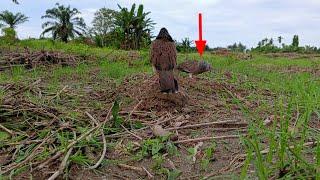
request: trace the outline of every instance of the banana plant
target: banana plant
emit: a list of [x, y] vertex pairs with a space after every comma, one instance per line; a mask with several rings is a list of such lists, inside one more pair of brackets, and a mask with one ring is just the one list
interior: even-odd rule
[[118, 31], [121, 32], [122, 37], [123, 41], [122, 40], [123, 48], [126, 49], [140, 49], [141, 47], [142, 42], [146, 39], [150, 38], [150, 33], [155, 23], [149, 18], [146, 17], [151, 13], [149, 12], [144, 12], [144, 8], [143, 5], [139, 5], [139, 6], [136, 12], [136, 4], [133, 4], [129, 12], [128, 8], [124, 8], [119, 5], [118, 6], [120, 10], [120, 11], [116, 19], [116, 23], [115, 23], [119, 29]]

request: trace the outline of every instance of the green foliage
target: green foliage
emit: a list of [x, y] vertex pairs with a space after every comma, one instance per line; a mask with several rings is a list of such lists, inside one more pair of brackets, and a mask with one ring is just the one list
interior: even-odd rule
[[320, 165], [320, 142], [319, 138], [317, 142], [316, 153], [316, 167], [318, 167], [316, 170], [316, 179], [320, 179], [320, 167], [319, 169]]
[[115, 101], [112, 108], [112, 116], [113, 116], [112, 120], [113, 124], [112, 127], [116, 128], [120, 128], [122, 123], [123, 123], [123, 119], [121, 117], [120, 118], [118, 114], [120, 110], [120, 108], [119, 99], [115, 100]]
[[13, 28], [4, 28], [3, 30], [2, 28], [2, 33], [4, 34], [1, 38], [0, 36], [0, 40], [2, 41], [2, 43], [8, 44], [10, 45], [15, 43], [16, 41], [17, 43], [16, 32]]
[[179, 178], [179, 177], [182, 173], [180, 170], [176, 169], [172, 170], [167, 170], [167, 180], [175, 180]]
[[155, 23], [149, 18], [147, 16], [151, 13], [149, 12], [144, 12], [144, 7], [143, 5], [139, 5], [138, 9], [136, 11], [136, 4], [133, 4], [130, 10], [130, 12], [127, 8], [121, 7], [119, 4], [118, 6], [120, 10], [117, 16], [116, 17], [116, 31], [119, 39], [118, 39], [121, 43], [120, 47], [124, 49], [139, 49], [151, 43], [151, 30], [152, 30]]
[[118, 14], [118, 12], [114, 10], [105, 8], [100, 8], [94, 15], [94, 19], [92, 23], [93, 27], [93, 30], [98, 34], [105, 35], [115, 29], [115, 25], [116, 17]]
[[201, 168], [202, 170], [206, 170], [207, 169], [209, 164], [213, 157], [216, 146], [216, 145], [217, 144], [213, 143], [211, 145], [204, 150], [204, 155], [201, 160], [200, 165], [201, 163]]
[[196, 154], [197, 152], [195, 147], [190, 147], [192, 148], [188, 148], [187, 150], [189, 154], [188, 157], [189, 160], [192, 160], [193, 157], [197, 155]]
[[178, 153], [177, 148], [173, 143], [169, 141], [169, 135], [168, 137], [164, 137], [152, 139], [148, 139], [143, 141], [141, 149], [138, 153], [138, 157], [137, 155], [138, 160], [144, 158], [142, 157], [146, 157], [150, 156], [154, 158], [161, 157], [162, 154], [166, 152], [167, 152], [171, 155], [177, 155]]
[[71, 162], [81, 165], [88, 166], [91, 162], [88, 158], [87, 156], [83, 155], [81, 151], [77, 151], [75, 154], [71, 155], [69, 159], [70, 159]]
[[[319, 120], [319, 112], [320, 82], [315, 74], [307, 72], [289, 72], [283, 71], [293, 67], [308, 69], [316, 69], [320, 64], [318, 59], [295, 59], [279, 58], [273, 59], [256, 54], [251, 61], [238, 61], [230, 57], [222, 57], [204, 53], [203, 58], [213, 65], [216, 73], [203, 74], [202, 77], [207, 79], [225, 83], [224, 72], [232, 72], [233, 81], [227, 81], [235, 87], [246, 90], [251, 94], [244, 98], [249, 101], [259, 102], [259, 107], [243, 111], [249, 124], [256, 124], [249, 129], [249, 135], [243, 138], [247, 154], [241, 174], [241, 179], [254, 177], [269, 178], [279, 178], [279, 171], [283, 172], [282, 179], [314, 179], [319, 178], [320, 150], [320, 145], [304, 147], [304, 143], [313, 140], [319, 140], [319, 132], [315, 129], [309, 128], [309, 121], [313, 119]], [[113, 50], [106, 48], [95, 48], [80, 44], [68, 44], [57, 42], [53, 43], [49, 40], [27, 40], [19, 41], [15, 45], [21, 47], [27, 46], [32, 49], [56, 50], [83, 55], [94, 55], [98, 57], [97, 61], [75, 67], [70, 67], [37, 68], [31, 71], [16, 67], [9, 71], [2, 71], [0, 77], [1, 84], [25, 82], [26, 86], [40, 77], [46, 80], [41, 86], [46, 93], [55, 95], [66, 83], [75, 92], [81, 96], [70, 96], [55, 100], [54, 104], [63, 104], [63, 112], [60, 116], [72, 114], [81, 104], [83, 87], [90, 85], [100, 90], [107, 86], [116, 87], [115, 83], [132, 74], [140, 72], [150, 72], [150, 68], [147, 63], [148, 52], [141, 52], [145, 58], [142, 62], [135, 62], [134, 66], [129, 67], [126, 62], [119, 62], [117, 58], [110, 62], [108, 54]], [[167, 153], [174, 156], [178, 152], [176, 146], [170, 141], [157, 138], [143, 141], [142, 146], [138, 153], [140, 159], [152, 157], [155, 167], [161, 167], [161, 175], [165, 174], [168, 179], [176, 179], [179, 175], [180, 171], [171, 171], [162, 167], [163, 155]], [[91, 145], [100, 153], [102, 145], [97, 134], [76, 144], [74, 151], [76, 155], [71, 157], [71, 161], [85, 166], [89, 161], [82, 151], [84, 147]], [[76, 120], [72, 122], [78, 135], [86, 132], [91, 128], [86, 123], [87, 118], [80, 113], [73, 116]], [[64, 148], [73, 138], [72, 134], [59, 132], [59, 135], [53, 137], [58, 144], [57, 149]], [[205, 158], [200, 159], [202, 169], [208, 169], [208, 158], [214, 156], [215, 148], [213, 144], [203, 150]], [[271, 114], [281, 118], [272, 127], [264, 127], [263, 123], [265, 116]], [[30, 154], [34, 146], [26, 145], [17, 152], [19, 162]], [[52, 156], [47, 145], [43, 145], [46, 149], [41, 154], [37, 155], [39, 159]], [[93, 109], [99, 102], [85, 103], [86, 107]], [[30, 93], [26, 97], [35, 102], [37, 94]], [[14, 126], [6, 121], [3, 125], [13, 130], [20, 124]], [[20, 136], [11, 139], [7, 138], [5, 142], [17, 142], [17, 138], [24, 139]], [[45, 138], [47, 132], [43, 131], [37, 133], [38, 137]], [[128, 144], [126, 153], [132, 151], [133, 145]], [[0, 96], [6, 96], [8, 92], [0, 90]], [[199, 54], [193, 53], [189, 56], [196, 59]], [[183, 61], [184, 55], [178, 54], [179, 61]], [[235, 97], [234, 102], [245, 105]], [[267, 155], [260, 151], [269, 148]], [[217, 91], [218, 95], [226, 96], [223, 92]], [[127, 52], [121, 51], [115, 51], [119, 55]], [[76, 75], [81, 76], [80, 79], [72, 77]], [[25, 128], [29, 128], [29, 125], [21, 125]], [[108, 143], [108, 150], [113, 148]], [[93, 85], [92, 80], [99, 82]], [[62, 93], [60, 97], [64, 97], [66, 93]], [[135, 128], [142, 127], [138, 123]], [[97, 72], [93, 77], [91, 72]], [[103, 129], [108, 132], [108, 126]], [[0, 41], [1, 47], [5, 45]], [[98, 106], [99, 110], [104, 107]], [[267, 92], [267, 97], [263, 94]], [[48, 83], [51, 87], [47, 87]]]
[[285, 39], [281, 36], [279, 36], [278, 39], [279, 44], [282, 44], [282, 40]]
[[194, 50], [196, 49], [191, 47], [193, 43], [193, 41], [186, 37], [187, 38], [182, 39], [181, 42], [175, 42], [176, 44], [177, 51], [180, 52], [189, 53], [193, 50]]
[[116, 37], [115, 28], [116, 27], [115, 23], [118, 12], [110, 9], [104, 8], [102, 8], [95, 12], [94, 19], [92, 23], [93, 27], [90, 32], [97, 46], [101, 47], [110, 46], [114, 46], [115, 44]]
[[294, 35], [292, 42], [292, 46], [297, 48], [298, 46], [299, 48], [299, 36], [298, 35]]
[[237, 43], [232, 44], [234, 45], [229, 45], [227, 48], [233, 52], [245, 52], [246, 48], [245, 44], [244, 46], [240, 41], [237, 45]]
[[48, 21], [44, 23], [43, 23], [42, 27], [44, 30], [41, 35], [42, 37], [47, 33], [51, 32], [52, 34], [53, 39], [59, 39], [63, 41], [63, 42], [67, 42], [70, 38], [72, 39], [76, 37], [76, 35], [81, 36], [86, 32], [86, 26], [83, 18], [79, 17], [80, 12], [75, 8], [71, 9], [71, 7], [70, 6], [66, 7], [57, 3], [55, 8], [50, 9], [46, 10], [46, 15], [42, 16], [42, 19], [49, 19], [52, 21]]
[[294, 35], [293, 40], [291, 45], [287, 45], [283, 43], [282, 44], [283, 37], [281, 36], [278, 37], [278, 41], [280, 46], [275, 46], [272, 38], [270, 39], [266, 38], [259, 42], [257, 47], [251, 49], [252, 52], [267, 53], [286, 52], [306, 53], [319, 53], [320, 51], [317, 47], [308, 46], [308, 45], [304, 47], [299, 47], [299, 39], [298, 35]]
[[17, 13], [15, 14], [11, 12], [6, 10], [7, 11], [2, 11], [0, 14], [0, 22], [4, 23], [5, 24], [10, 28], [15, 29], [17, 26], [18, 25], [28, 21], [28, 16], [27, 18], [24, 14], [20, 13]]
[[7, 133], [0, 131], [0, 141], [2, 141], [6, 140], [9, 136]]

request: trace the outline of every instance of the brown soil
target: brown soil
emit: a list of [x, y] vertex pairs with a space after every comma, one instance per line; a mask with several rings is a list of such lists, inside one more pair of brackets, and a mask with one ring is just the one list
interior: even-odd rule
[[[124, 108], [123, 106], [123, 111], [129, 112], [133, 109], [136, 109], [132, 116], [132, 120], [139, 120], [150, 126], [155, 123], [164, 119], [170, 118], [173, 119], [161, 125], [165, 128], [172, 128], [179, 122], [184, 122], [184, 125], [191, 125], [210, 122], [223, 121], [238, 120], [238, 123], [245, 123], [244, 117], [237, 106], [228, 104], [229, 100], [225, 101], [220, 98], [221, 93], [228, 89], [236, 94], [241, 94], [241, 91], [230, 85], [211, 82], [201, 78], [194, 77], [193, 79], [180, 77], [178, 81], [182, 92], [188, 96], [188, 102], [183, 104], [170, 100], [162, 98], [159, 92], [158, 87], [157, 77], [143, 74], [131, 77], [127, 79], [119, 88], [120, 95], [134, 100]], [[204, 155], [204, 152], [200, 150], [197, 156], [197, 160], [194, 164], [190, 158], [187, 149], [198, 144], [198, 142], [181, 144], [178, 146], [181, 154], [179, 157], [167, 157], [173, 162], [174, 166], [182, 172], [181, 178], [197, 177], [213, 172], [219, 174], [232, 173], [238, 172], [237, 166], [237, 162], [230, 164], [236, 154], [244, 153], [240, 143], [239, 139], [228, 139], [224, 140], [217, 140], [213, 160], [205, 170], [201, 170], [200, 165], [200, 161]], [[193, 128], [174, 131], [180, 140], [201, 137], [225, 136], [241, 134], [245, 127], [240, 127], [236, 124], [226, 124], [219, 126], [206, 126], [199, 128]], [[146, 175], [132, 170], [121, 168], [117, 166], [111, 166], [101, 171], [105, 172], [107, 179], [116, 179], [120, 176], [130, 179], [146, 178]], [[153, 163], [151, 158], [138, 162], [133, 161], [126, 164], [137, 167], [146, 167], [153, 175], [156, 172], [151, 168]], [[117, 160], [128, 160], [127, 156], [114, 152], [107, 155], [107, 159], [113, 159], [115, 156]], [[152, 138], [152, 132], [149, 128], [142, 132], [136, 132], [142, 139]], [[201, 149], [204, 150], [213, 141], [203, 141], [204, 143]], [[126, 138], [138, 142], [136, 138], [130, 136]], [[224, 131], [223, 128], [235, 128], [234, 130]], [[156, 179], [165, 177], [156, 175]], [[221, 130], [214, 130], [214, 128], [221, 128]], [[124, 147], [126, 141], [124, 139]]]
[[[159, 92], [158, 87], [159, 87], [157, 77], [144, 74], [140, 74], [129, 77], [117, 88], [112, 90], [111, 88], [98, 91], [91, 87], [84, 88], [83, 90], [86, 95], [82, 96], [84, 105], [91, 100], [96, 100], [105, 104], [105, 108], [95, 110], [90, 112], [100, 121], [104, 120], [108, 110], [118, 95], [122, 100], [120, 114], [124, 119], [128, 120], [128, 114], [132, 115], [129, 120], [133, 122], [139, 121], [147, 127], [145, 130], [133, 131], [136, 135], [144, 139], [155, 138], [150, 127], [162, 121], [161, 126], [166, 129], [182, 126], [221, 121], [235, 121], [229, 123], [176, 130], [170, 132], [175, 133], [176, 141], [206, 137], [211, 137], [230, 136], [242, 134], [246, 133], [246, 121], [237, 105], [232, 100], [234, 96], [250, 106], [255, 106], [246, 101], [243, 97], [247, 95], [246, 91], [237, 88], [230, 84], [213, 82], [199, 77], [187, 78], [183, 77], [179, 77], [180, 93], [172, 95], [169, 94], [165, 95]], [[205, 144], [199, 148], [195, 162], [191, 159], [188, 149], [196, 146], [200, 141], [195, 142], [179, 143], [177, 145], [180, 156], [173, 156], [164, 155], [165, 162], [161, 165], [169, 169], [176, 168], [182, 172], [180, 179], [198, 179], [199, 177], [214, 173], [216, 175], [238, 173], [242, 162], [233, 161], [237, 154], [245, 153], [239, 138], [224, 138], [226, 139], [208, 140], [201, 141]], [[131, 159], [139, 150], [127, 152], [126, 148], [129, 142], [139, 144], [143, 143], [130, 134], [125, 133], [108, 139], [118, 145], [113, 149], [108, 149], [107, 153], [105, 158], [110, 162], [115, 161], [139, 168], [146, 168], [157, 179], [165, 179], [164, 174], [157, 174], [158, 170], [153, 168], [155, 161], [150, 157], [137, 162]], [[98, 172], [90, 171], [78, 165], [72, 164], [70, 165], [69, 179], [102, 179], [103, 176], [106, 179], [143, 179], [147, 178], [147, 173], [126, 168], [120, 167], [115, 164], [107, 164], [100, 168]], [[52, 116], [58, 116], [62, 113], [53, 108], [47, 107], [38, 107], [42, 110], [37, 112], [37, 106], [31, 102], [27, 102], [20, 98], [20, 102], [14, 101], [7, 102], [7, 108], [13, 107], [12, 103], [25, 103], [29, 109], [29, 113], [37, 113], [45, 118]], [[61, 160], [52, 162], [48, 167], [33, 173], [34, 178], [43, 179], [48, 178], [58, 167]], [[201, 161], [204, 157], [204, 150], [214, 142], [215, 144], [214, 155], [209, 164], [205, 169], [201, 169]], [[43, 122], [43, 127], [52, 127], [56, 126], [68, 130], [72, 129], [72, 125], [67, 122], [63, 124], [58, 124], [54, 122]], [[5, 85], [6, 89], [14, 92], [22, 88], [13, 86]], [[20, 175], [16, 178], [21, 178], [30, 177], [27, 172]], [[70, 98], [74, 92], [68, 90], [69, 94], [66, 98]], [[5, 156], [0, 155], [0, 161], [5, 161]], [[100, 152], [96, 152], [96, 156], [100, 156]], [[32, 135], [32, 131], [27, 133]], [[12, 114], [17, 116], [21, 114]], [[79, 111], [83, 108], [79, 107]]]

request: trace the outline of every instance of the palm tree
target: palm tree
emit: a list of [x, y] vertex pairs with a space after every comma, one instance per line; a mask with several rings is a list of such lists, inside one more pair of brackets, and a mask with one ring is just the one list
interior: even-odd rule
[[2, 11], [0, 14], [0, 22], [2, 22], [10, 27], [10, 28], [15, 29], [17, 26], [18, 25], [23, 23], [27, 21], [28, 21], [28, 16], [27, 18], [24, 14], [20, 13], [17, 13], [15, 14], [6, 10], [7, 11]]
[[269, 41], [268, 45], [273, 45], [274, 40], [273, 39], [272, 37]]
[[189, 52], [190, 48], [191, 50], [191, 46], [193, 42], [193, 41], [190, 40], [190, 39], [186, 37], [187, 38], [182, 39], [182, 41], [181, 45], [185, 52]]
[[151, 19], [146, 17], [151, 13], [149, 12], [144, 12], [144, 8], [143, 5], [139, 5], [137, 12], [136, 10], [136, 6], [134, 3], [129, 11], [127, 8], [124, 8], [119, 5], [120, 11], [117, 16], [115, 24], [116, 24], [118, 32], [122, 35], [123, 39], [122, 41], [122, 45], [126, 49], [140, 49], [141, 45], [142, 44], [144, 40], [149, 41], [151, 40], [151, 30], [153, 29], [153, 25], [155, 24]]
[[42, 27], [44, 30], [41, 35], [42, 37], [47, 33], [51, 32], [54, 40], [59, 39], [63, 40], [62, 41], [67, 43], [70, 38], [74, 38], [76, 35], [81, 36], [86, 32], [86, 26], [84, 21], [83, 18], [76, 16], [80, 14], [80, 12], [75, 8], [71, 9], [70, 6], [66, 7], [57, 3], [55, 8], [50, 9], [46, 10], [46, 15], [42, 16], [42, 19], [47, 18], [47, 19], [51, 19], [53, 21], [48, 21], [42, 24]]
[[261, 41], [263, 41], [263, 45], [267, 45], [269, 40], [270, 39], [266, 38]]
[[279, 36], [278, 39], [279, 44], [281, 44], [283, 39], [285, 39], [281, 36]]

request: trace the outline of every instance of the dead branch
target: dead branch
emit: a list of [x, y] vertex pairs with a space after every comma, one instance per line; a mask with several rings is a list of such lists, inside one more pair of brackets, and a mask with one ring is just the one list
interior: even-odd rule
[[65, 153], [64, 152], [68, 150], [80, 141], [98, 130], [103, 127], [103, 126], [107, 120], [107, 119], [102, 123], [101, 123], [98, 125], [90, 129], [90, 130], [83, 134], [78, 138], [73, 141], [63, 150], [58, 151], [55, 155], [37, 167], [36, 169], [40, 169], [47, 165], [49, 163], [60, 157], [60, 156]]
[[58, 91], [56, 95], [49, 99], [49, 101], [51, 101], [57, 97], [61, 95], [60, 94], [64, 91], [65, 91], [66, 88], [68, 88], [68, 85], [64, 86], [59, 92]]
[[0, 129], [1, 129], [8, 133], [9, 134], [11, 135], [9, 136], [13, 136], [16, 134], [2, 125], [0, 123]]
[[121, 124], [121, 127], [128, 133], [140, 140], [142, 140], [144, 139], [130, 131]]
[[[206, 126], [215, 125], [221, 125], [228, 124], [242, 126], [247, 126], [247, 123], [237, 123], [235, 122], [238, 122], [238, 120], [232, 120], [230, 121], [223, 121], [213, 122], [205, 123], [190, 125], [183, 126], [177, 127], [168, 128], [165, 130], [171, 130], [169, 131], [174, 130], [185, 129], [194, 128]], [[231, 123], [235, 123], [237, 124], [231, 124]]]
[[[116, 133], [117, 134], [106, 135], [106, 138], [119, 138], [124, 137], [129, 135], [127, 131], [126, 132]], [[149, 127], [144, 127], [133, 131], [130, 131], [133, 133], [142, 131], [151, 128]]]
[[127, 169], [136, 171], [141, 172], [146, 172], [142, 169], [144, 168], [139, 167], [131, 166], [124, 164], [118, 164], [119, 167]]
[[73, 147], [71, 147], [68, 151], [66, 155], [60, 165], [58, 170], [49, 178], [48, 179], [48, 180], [52, 180], [56, 179], [59, 175], [63, 174], [64, 170], [67, 166], [67, 163], [73, 149]]
[[242, 136], [240, 135], [229, 135], [227, 136], [208, 137], [204, 137], [192, 139], [179, 140], [172, 143], [178, 144], [192, 142], [198, 142], [202, 141], [215, 140], [228, 139], [232, 139], [239, 138]]
[[38, 80], [34, 82], [29, 85], [24, 87], [18, 91], [8, 97], [6, 97], [6, 99], [10, 99], [8, 98], [13, 97], [25, 91], [38, 84], [41, 82], [41, 79], [38, 79]]
[[148, 176], [148, 179], [154, 179], [154, 176], [144, 167], [142, 167], [144, 171], [145, 171]]
[[14, 66], [23, 66], [26, 68], [30, 69], [39, 65], [43, 65], [58, 64], [64, 66], [71, 66], [75, 65], [81, 60], [83, 60], [87, 58], [82, 56], [76, 55], [72, 55], [64, 53], [52, 51], [43, 51], [45, 50], [29, 52], [29, 49], [25, 49], [25, 51], [13, 51], [3, 52], [3, 53], [0, 60], [0, 70], [10, 69]]
[[5, 168], [5, 171], [1, 172], [0, 173], [1, 174], [5, 174], [12, 171], [13, 170], [20, 167], [24, 165], [31, 160], [34, 156], [38, 154], [37, 152], [40, 147], [45, 144], [52, 135], [50, 135], [44, 139], [39, 145], [35, 147], [28, 157], [25, 158], [22, 162], [18, 163], [19, 164], [14, 163]]
[[[107, 150], [107, 144], [103, 129], [100, 129], [100, 133], [102, 137], [103, 143], [103, 151], [100, 158], [95, 165], [89, 167], [89, 169], [95, 169], [100, 165], [104, 158]], [[100, 126], [99, 122], [97, 120], [96, 121], [94, 117], [87, 112], [86, 111], [87, 116], [98, 126]]]
[[137, 104], [132, 110], [125, 121], [126, 121], [130, 120], [131, 116], [132, 115], [135, 110], [136, 112], [136, 110], [143, 101], [144, 100], [140, 100]]

